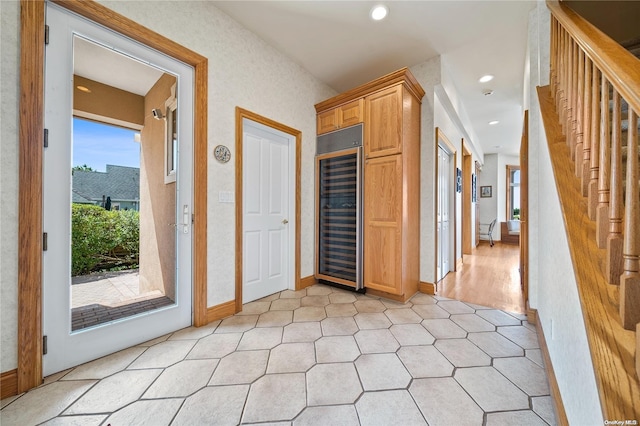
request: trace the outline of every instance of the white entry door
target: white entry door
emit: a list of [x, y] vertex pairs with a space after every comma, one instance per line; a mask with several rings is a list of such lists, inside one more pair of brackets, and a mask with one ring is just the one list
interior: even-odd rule
[[437, 236], [438, 240], [437, 255], [437, 277], [438, 281], [445, 277], [451, 269], [452, 236], [450, 220], [450, 215], [453, 186], [451, 182], [452, 176], [452, 166], [451, 157], [440, 145], [438, 148], [438, 186], [437, 221]]
[[[47, 351], [43, 358], [43, 373], [47, 375], [103, 356], [190, 325], [192, 321], [192, 241], [191, 234], [193, 115], [193, 69], [131, 40], [68, 12], [47, 1], [47, 23], [49, 27], [49, 43], [46, 48], [45, 85], [45, 127], [48, 131], [48, 146], [44, 147], [43, 194], [43, 214], [47, 245], [43, 255], [43, 330], [47, 340]], [[176, 102], [172, 152], [174, 159], [175, 182], [171, 191], [175, 198], [168, 213], [171, 220], [154, 223], [166, 230], [170, 225], [171, 247], [164, 247], [165, 252], [169, 250], [176, 259], [171, 271], [172, 289], [167, 291], [172, 302], [159, 308], [76, 330], [72, 330], [71, 247], [71, 202], [76, 200], [76, 192], [72, 193], [72, 183], [74, 63], [74, 45], [80, 39], [144, 64], [176, 77]], [[156, 210], [168, 207], [154, 206]], [[160, 174], [164, 170], [160, 162]]]
[[295, 143], [293, 136], [244, 118], [243, 123], [243, 304], [272, 294], [293, 287], [293, 262], [292, 253], [294, 233], [292, 229], [294, 218], [294, 181], [290, 173], [295, 169], [291, 163], [295, 156], [290, 152]]

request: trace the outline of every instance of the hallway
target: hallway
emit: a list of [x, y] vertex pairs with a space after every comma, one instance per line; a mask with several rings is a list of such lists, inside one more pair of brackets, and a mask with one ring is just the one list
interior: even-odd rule
[[288, 290], [245, 305], [242, 313], [200, 328], [187, 328], [46, 378], [45, 384], [21, 396], [3, 400], [0, 421], [3, 425], [65, 424], [84, 425], [211, 425], [274, 422], [283, 425], [494, 425], [498, 424], [555, 425], [555, 420], [549, 388], [534, 327], [527, 323], [525, 316], [418, 293], [405, 305], [319, 284], [297, 292]]
[[437, 295], [502, 310], [523, 314], [525, 313], [525, 306], [520, 282], [519, 267], [519, 246], [498, 242], [491, 248], [487, 242], [483, 241], [473, 250], [472, 255], [464, 255], [464, 264], [458, 271], [449, 273], [438, 285]]

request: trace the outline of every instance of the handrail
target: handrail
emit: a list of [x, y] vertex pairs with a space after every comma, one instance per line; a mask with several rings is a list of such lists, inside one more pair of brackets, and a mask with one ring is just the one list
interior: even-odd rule
[[628, 51], [567, 6], [563, 5], [557, 0], [547, 0], [547, 5], [553, 15], [572, 36], [585, 53], [597, 66], [607, 79], [628, 103], [632, 106], [635, 111], [640, 111], [640, 69], [637, 59]]

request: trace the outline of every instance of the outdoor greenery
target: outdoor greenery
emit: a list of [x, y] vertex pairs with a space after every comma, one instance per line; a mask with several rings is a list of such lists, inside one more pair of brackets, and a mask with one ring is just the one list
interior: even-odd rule
[[101, 207], [93, 205], [72, 204], [72, 276], [85, 274], [96, 271], [134, 268], [138, 266], [139, 258], [139, 212], [131, 210], [108, 211]]
[[515, 219], [519, 219], [520, 217], [520, 209], [518, 208], [514, 208], [513, 211], [513, 218]]
[[86, 164], [81, 165], [83, 166], [74, 166], [72, 169], [72, 173], [73, 175], [73, 171], [95, 171], [94, 169]]

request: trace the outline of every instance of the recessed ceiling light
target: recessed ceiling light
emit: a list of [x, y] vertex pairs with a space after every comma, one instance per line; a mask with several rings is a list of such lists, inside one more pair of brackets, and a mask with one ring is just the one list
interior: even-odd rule
[[497, 120], [493, 120], [495, 121], [491, 121], [487, 124], [491, 125], [495, 125], [499, 123], [499, 121]]
[[492, 75], [483, 75], [479, 80], [480, 83], [485, 83], [490, 81], [495, 77]]
[[383, 19], [388, 15], [388, 11], [389, 11], [387, 7], [383, 5], [377, 5], [372, 8], [370, 13], [370, 17], [374, 20], [378, 21]]
[[85, 86], [79, 85], [75, 87], [81, 91], [87, 93], [91, 93], [91, 90]]

